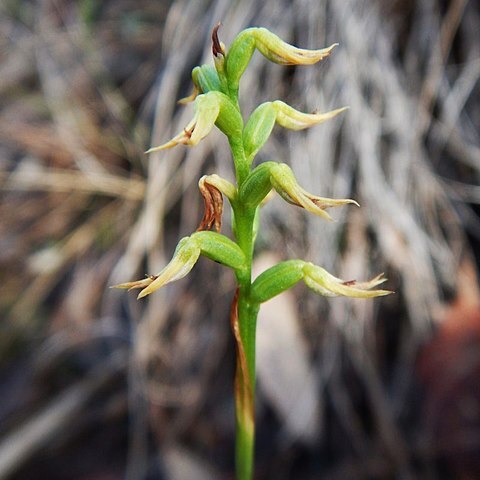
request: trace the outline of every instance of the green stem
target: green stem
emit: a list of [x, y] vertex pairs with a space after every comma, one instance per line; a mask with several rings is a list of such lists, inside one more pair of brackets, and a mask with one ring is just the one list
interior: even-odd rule
[[242, 184], [250, 173], [250, 168], [245, 155], [242, 138], [234, 138], [230, 137], [229, 142], [233, 156], [237, 182], [238, 186]]
[[[245, 430], [243, 424], [239, 422], [237, 416], [236, 433], [236, 480], [252, 480], [254, 459], [253, 457], [254, 449], [254, 438], [255, 432]], [[236, 408], [240, 407], [237, 403]]]
[[254, 233], [255, 209], [243, 209], [241, 206], [235, 210], [236, 234], [238, 244], [244, 253], [246, 258], [246, 268], [237, 278], [239, 288], [238, 309], [240, 332], [250, 374], [250, 378], [253, 388], [255, 383], [255, 331], [258, 306], [250, 301], [251, 273], [254, 243]]
[[[235, 382], [236, 435], [236, 443], [235, 456], [237, 480], [251, 480], [253, 475], [254, 455], [255, 427], [255, 411], [254, 407], [255, 389], [255, 326], [256, 316], [251, 316], [251, 310], [248, 304], [242, 296], [240, 288], [239, 295], [238, 314], [241, 333], [241, 342], [244, 348], [246, 362], [242, 361], [241, 357], [237, 353], [237, 370]], [[247, 368], [244, 368], [246, 363]]]
[[[256, 324], [259, 305], [251, 301], [250, 295], [252, 262], [255, 237], [255, 226], [256, 208], [250, 208], [236, 200], [232, 205], [234, 213], [235, 235], [239, 246], [245, 254], [245, 268], [237, 272], [237, 282], [238, 286], [231, 314], [232, 327], [237, 345], [237, 357], [235, 387], [236, 434], [235, 460], [237, 480], [251, 480], [253, 475], [254, 457], [255, 423], [254, 401], [255, 395], [255, 360]], [[232, 152], [236, 173], [237, 185], [241, 186], [250, 173], [250, 165], [246, 157], [242, 137], [238, 138], [229, 137], [229, 141]], [[230, 96], [240, 111], [236, 94], [230, 92]]]
[[246, 260], [246, 269], [237, 275], [238, 289], [232, 313], [232, 325], [237, 343], [237, 363], [235, 385], [236, 433], [236, 464], [237, 480], [251, 480], [253, 472], [255, 425], [254, 399], [255, 395], [255, 345], [256, 323], [259, 306], [250, 300], [251, 276], [251, 269], [253, 256], [255, 209], [249, 209], [237, 204], [235, 210], [236, 235], [238, 244], [245, 254]]

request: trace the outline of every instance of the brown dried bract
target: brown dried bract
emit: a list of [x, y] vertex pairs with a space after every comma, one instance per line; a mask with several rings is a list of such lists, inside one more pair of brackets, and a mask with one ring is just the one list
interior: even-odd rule
[[218, 57], [220, 55], [224, 55], [224, 52], [219, 40], [218, 35], [218, 31], [221, 25], [221, 22], [218, 22], [215, 26], [212, 31], [212, 50], [214, 57]]
[[204, 215], [196, 231], [209, 230], [214, 226], [216, 231], [220, 234], [222, 221], [223, 205], [223, 197], [221, 192], [214, 186], [210, 184], [203, 177], [199, 183], [199, 188], [204, 200], [205, 208]]
[[254, 428], [254, 412], [253, 391], [249, 375], [247, 359], [240, 332], [239, 318], [238, 313], [238, 304], [239, 290], [237, 287], [232, 304], [230, 314], [231, 326], [236, 342], [236, 352], [237, 356], [235, 380], [235, 395], [238, 409], [237, 414], [242, 420], [243, 427], [251, 434], [253, 434]]

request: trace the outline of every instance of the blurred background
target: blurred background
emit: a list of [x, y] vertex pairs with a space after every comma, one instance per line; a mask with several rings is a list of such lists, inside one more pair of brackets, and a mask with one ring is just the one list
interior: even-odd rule
[[[232, 165], [226, 139], [216, 130], [195, 148], [181, 147], [148, 158], [142, 152], [180, 132], [192, 116], [192, 106], [178, 106], [175, 101], [191, 93], [191, 69], [198, 64], [211, 62], [210, 31], [221, 20], [220, 39], [228, 46], [238, 32], [247, 26], [264, 26], [295, 45], [315, 49], [339, 42], [332, 56], [313, 67], [280, 67], [255, 54], [241, 84], [242, 109], [247, 114], [262, 101], [282, 99], [301, 111], [326, 110], [349, 105], [351, 110], [332, 121], [300, 133], [277, 128], [258, 158], [290, 163], [303, 187], [322, 196], [356, 198], [362, 206], [334, 210], [335, 223], [327, 223], [275, 198], [264, 208], [255, 269], [258, 273], [280, 259], [305, 258], [346, 279], [366, 279], [384, 271], [394, 295], [372, 301], [318, 298], [301, 285], [262, 307], [258, 325], [257, 479], [480, 479], [480, 298], [477, 279], [480, 231], [480, 4], [473, 0], [342, 0], [186, 0], [46, 1], [2, 0], [0, 8], [0, 480], [233, 479], [234, 420], [233, 401], [234, 345], [227, 316], [235, 285], [232, 273], [203, 258], [188, 277], [143, 300], [107, 286], [158, 272], [172, 254], [178, 239], [195, 230], [204, 212], [197, 179], [213, 172], [233, 181]], [[225, 211], [224, 232], [229, 232], [230, 214]]]

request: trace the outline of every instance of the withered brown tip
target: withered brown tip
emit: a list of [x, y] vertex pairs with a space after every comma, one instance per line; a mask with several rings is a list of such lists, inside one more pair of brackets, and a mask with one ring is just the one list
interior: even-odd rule
[[218, 37], [218, 31], [221, 25], [223, 25], [219, 21], [215, 26], [212, 31], [212, 51], [214, 56], [217, 57], [220, 55], [223, 55], [223, 51]]
[[184, 133], [187, 138], [190, 139], [192, 135], [195, 128], [195, 125], [194, 125], [189, 129], [184, 128]]

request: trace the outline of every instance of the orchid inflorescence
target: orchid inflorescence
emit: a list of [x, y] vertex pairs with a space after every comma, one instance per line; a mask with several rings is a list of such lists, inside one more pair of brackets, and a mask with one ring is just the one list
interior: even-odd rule
[[[288, 164], [265, 161], [252, 168], [255, 156], [266, 142], [276, 124], [291, 130], [300, 130], [317, 125], [336, 116], [348, 107], [340, 108], [324, 113], [303, 113], [281, 101], [266, 102], [257, 107], [244, 124], [238, 100], [239, 82], [256, 49], [271, 62], [283, 65], [311, 65], [329, 56], [336, 44], [320, 50], [301, 49], [286, 43], [265, 28], [249, 28], [238, 34], [227, 51], [224, 45], [218, 40], [218, 24], [212, 31], [212, 47], [214, 64], [195, 67], [192, 72], [194, 92], [180, 103], [194, 102], [195, 112], [194, 117], [183, 130], [166, 143], [150, 149], [147, 153], [157, 152], [180, 145], [196, 146], [216, 126], [226, 135], [231, 148], [236, 176], [236, 185], [215, 174], [203, 176], [198, 183], [205, 205], [205, 213], [196, 232], [180, 240], [172, 259], [157, 275], [149, 275], [140, 280], [121, 284], [116, 288], [141, 289], [138, 298], [145, 297], [168, 283], [181, 279], [189, 273], [201, 254], [232, 269], [236, 275], [238, 287], [231, 310], [231, 322], [237, 344], [236, 405], [237, 432], [236, 453], [237, 477], [242, 480], [251, 479], [253, 469], [255, 362], [255, 332], [257, 315], [261, 304], [293, 286], [301, 280], [316, 293], [326, 296], [346, 296], [358, 298], [369, 298], [391, 294], [388, 290], [374, 289], [386, 280], [382, 274], [367, 282], [343, 281], [320, 267], [302, 260], [287, 260], [267, 269], [252, 282], [251, 273], [254, 246], [260, 210], [272, 190], [289, 203], [302, 208], [327, 220], [332, 220], [327, 209], [348, 204], [359, 205], [354, 200], [322, 198], [309, 193], [300, 186]], [[234, 241], [221, 233], [224, 196], [232, 207]]]

